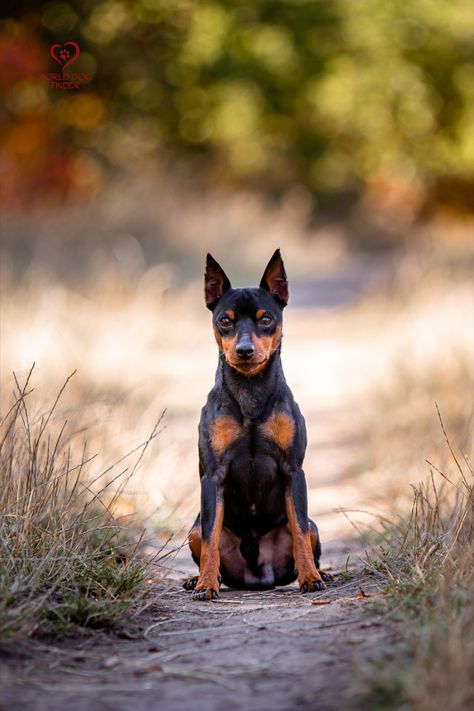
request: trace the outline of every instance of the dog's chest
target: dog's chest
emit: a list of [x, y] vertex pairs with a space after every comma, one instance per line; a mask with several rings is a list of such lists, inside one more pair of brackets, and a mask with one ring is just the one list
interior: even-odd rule
[[229, 452], [229, 465], [224, 482], [225, 517], [226, 523], [235, 531], [266, 531], [277, 525], [284, 515], [285, 508], [284, 499], [285, 482], [281, 467], [281, 452], [272, 440], [257, 426], [245, 428], [240, 438]]
[[219, 458], [223, 457], [232, 463], [237, 457], [245, 458], [247, 465], [249, 458], [253, 463], [261, 457], [268, 457], [277, 460], [288, 454], [294, 442], [296, 431], [295, 421], [291, 414], [281, 409], [275, 409], [262, 420], [255, 421], [245, 418], [240, 422], [231, 415], [221, 415], [217, 417], [210, 423], [208, 435], [212, 450]]
[[228, 452], [229, 464], [227, 478], [231, 480], [233, 486], [246, 490], [251, 498], [255, 492], [261, 491], [273, 486], [281, 476], [280, 464], [293, 436], [292, 420], [291, 424], [282, 413], [268, 417], [265, 421], [257, 423], [245, 420]]

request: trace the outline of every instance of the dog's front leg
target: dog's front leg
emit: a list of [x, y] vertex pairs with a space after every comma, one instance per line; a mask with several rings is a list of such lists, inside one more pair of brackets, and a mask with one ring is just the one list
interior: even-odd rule
[[219, 567], [220, 563], [219, 546], [223, 523], [224, 513], [224, 506], [222, 486], [216, 477], [205, 474], [201, 480], [201, 533], [202, 537], [201, 546], [199, 578], [194, 591], [193, 600], [208, 600], [217, 598], [219, 594]]
[[315, 564], [308, 519], [307, 504], [307, 494], [305, 477], [302, 468], [290, 473], [285, 498], [286, 511], [293, 540], [293, 554], [298, 577], [298, 583], [302, 592], [310, 592], [323, 589], [325, 585]]

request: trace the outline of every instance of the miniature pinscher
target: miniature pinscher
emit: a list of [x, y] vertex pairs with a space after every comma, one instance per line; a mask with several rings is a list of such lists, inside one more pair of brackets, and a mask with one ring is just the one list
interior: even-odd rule
[[232, 288], [228, 278], [218, 263], [208, 253], [205, 276], [205, 302], [213, 316], [213, 328], [219, 351], [219, 357], [215, 384], [202, 411], [199, 427], [199, 468], [201, 488], [201, 510], [189, 534], [188, 540], [193, 559], [199, 566], [199, 576], [185, 579], [183, 587], [193, 591], [194, 600], [210, 600], [218, 597], [221, 582], [230, 587], [251, 590], [261, 590], [289, 584], [297, 578], [301, 592], [321, 591], [329, 577], [318, 568], [321, 550], [317, 526], [308, 518], [306, 481], [302, 467], [307, 441], [304, 419], [285, 380], [281, 363], [282, 315], [288, 300], [288, 283], [280, 251], [276, 250], [266, 268], [258, 288]]

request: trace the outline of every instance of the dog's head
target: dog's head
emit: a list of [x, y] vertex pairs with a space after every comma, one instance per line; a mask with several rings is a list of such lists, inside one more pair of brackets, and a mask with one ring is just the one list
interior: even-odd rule
[[258, 288], [245, 288], [233, 289], [228, 278], [223, 270], [210, 254], [207, 255], [205, 278], [205, 305], [212, 311], [214, 331], [219, 350], [229, 365], [246, 376], [252, 376], [264, 370], [273, 354], [280, 348], [282, 329], [282, 312], [288, 301], [288, 283], [279, 248], [277, 249], [266, 267]]

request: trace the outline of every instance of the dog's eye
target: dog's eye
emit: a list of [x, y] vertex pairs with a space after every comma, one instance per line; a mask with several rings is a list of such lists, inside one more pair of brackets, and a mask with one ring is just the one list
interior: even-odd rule
[[259, 321], [260, 324], [267, 327], [271, 325], [273, 320], [271, 316], [267, 314], [266, 314], [260, 318]]
[[232, 320], [226, 316], [220, 318], [219, 323], [222, 328], [230, 328], [232, 325]]

